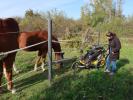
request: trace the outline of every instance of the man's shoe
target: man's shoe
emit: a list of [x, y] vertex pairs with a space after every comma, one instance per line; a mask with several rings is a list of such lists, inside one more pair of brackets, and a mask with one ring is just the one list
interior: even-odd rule
[[112, 76], [116, 73], [112, 72], [108, 74], [110, 75], [111, 76]]
[[110, 73], [110, 70], [107, 69], [103, 72], [107, 73]]

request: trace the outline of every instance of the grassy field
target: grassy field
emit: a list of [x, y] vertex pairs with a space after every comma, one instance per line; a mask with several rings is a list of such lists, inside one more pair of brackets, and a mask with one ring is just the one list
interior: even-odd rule
[[[73, 61], [71, 61], [65, 62], [64, 67], [59, 73], [58, 69], [57, 71], [55, 66], [53, 66], [54, 68], [53, 73], [54, 75], [53, 80], [51, 85], [49, 85], [49, 81], [47, 80], [47, 76], [48, 72], [47, 71], [43, 72], [41, 70], [37, 72], [30, 72], [28, 71], [33, 70], [33, 66], [34, 66], [36, 52], [31, 53], [27, 52], [20, 52], [17, 54], [16, 63], [17, 67], [22, 70], [21, 74], [17, 75], [14, 75], [14, 79], [20, 76], [24, 76], [18, 79], [14, 82], [15, 86], [17, 89], [17, 93], [15, 94], [11, 94], [11, 93], [7, 91], [6, 93], [0, 95], [0, 100], [133, 100], [133, 45], [131, 41], [126, 40], [122, 40], [122, 46], [121, 55], [120, 59], [117, 64], [118, 68], [116, 75], [113, 77], [111, 77], [107, 74], [102, 71], [105, 69], [96, 70], [98, 69], [86, 70], [81, 70], [74, 75], [73, 72], [70, 67]], [[78, 55], [79, 53], [73, 50], [64, 50], [65, 52], [65, 57], [72, 57]], [[3, 81], [5, 81], [4, 78]]]

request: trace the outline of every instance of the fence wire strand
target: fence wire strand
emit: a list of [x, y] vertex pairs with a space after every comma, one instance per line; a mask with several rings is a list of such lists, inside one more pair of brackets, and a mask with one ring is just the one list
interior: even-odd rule
[[[33, 47], [47, 42], [48, 41], [43, 41], [38, 43], [22, 48], [13, 50], [6, 52], [4, 52], [0, 53], [0, 57], [1, 56], [13, 53], [19, 51], [27, 49], [31, 47]], [[72, 57], [74, 58], [66, 58], [59, 60], [52, 61], [52, 64], [54, 64], [66, 61], [74, 59], [76, 59], [76, 57]], [[34, 72], [34, 70], [32, 70], [24, 74], [23, 75], [16, 78], [12, 80], [12, 82], [13, 82], [21, 78], [30, 73]], [[53, 41], [51, 42], [60, 43], [69, 41], [73, 41], [71, 40], [61, 40], [59, 41]], [[4, 87], [6, 85], [11, 82], [11, 81], [6, 83], [5, 83], [0, 86], [0, 87]], [[44, 66], [48, 65], [48, 62], [46, 62]], [[56, 53], [65, 53], [63, 52], [53, 52]], [[42, 67], [37, 67], [37, 69], [38, 69]], [[3, 73], [5, 72], [0, 72]]]

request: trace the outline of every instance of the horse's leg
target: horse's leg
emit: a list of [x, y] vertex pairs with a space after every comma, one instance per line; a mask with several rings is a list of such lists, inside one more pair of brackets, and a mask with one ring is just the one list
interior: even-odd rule
[[21, 71], [17, 69], [15, 62], [13, 64], [13, 69], [16, 74], [19, 74], [20, 72]]
[[46, 69], [44, 67], [46, 58], [47, 52], [49, 50], [46, 49], [42, 51], [42, 53], [41, 57], [42, 55], [41, 64], [42, 62], [41, 67], [44, 72]]
[[41, 62], [42, 62], [41, 67], [43, 71], [47, 70], [44, 68], [46, 57], [43, 58], [43, 56]]
[[40, 56], [38, 56], [36, 62], [34, 66], [34, 71], [37, 71], [37, 68], [40, 61], [42, 57]]
[[4, 92], [2, 91], [2, 87], [1, 86], [2, 82], [3, 70], [2, 62], [0, 60], [0, 93]]
[[13, 55], [11, 56], [10, 54], [10, 57], [6, 58], [3, 63], [3, 66], [6, 70], [6, 78], [8, 82], [7, 87], [7, 89], [13, 93], [17, 92], [16, 91], [13, 87], [12, 76], [12, 71], [13, 63], [15, 59], [15, 56]]

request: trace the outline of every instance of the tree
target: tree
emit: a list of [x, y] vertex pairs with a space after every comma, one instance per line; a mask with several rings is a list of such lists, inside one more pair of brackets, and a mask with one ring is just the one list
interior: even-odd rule
[[91, 18], [89, 6], [90, 5], [86, 4], [85, 5], [81, 7], [81, 17], [82, 25], [82, 29], [86, 30], [85, 29], [91, 24]]
[[123, 0], [117, 0], [117, 15], [118, 17], [122, 17], [122, 4]]
[[41, 16], [42, 15], [37, 12], [33, 12], [33, 10], [29, 9], [31, 10], [27, 10], [25, 13], [25, 16], [21, 22], [20, 21], [21, 31], [31, 31], [40, 30], [47, 29], [47, 22], [46, 18]]

